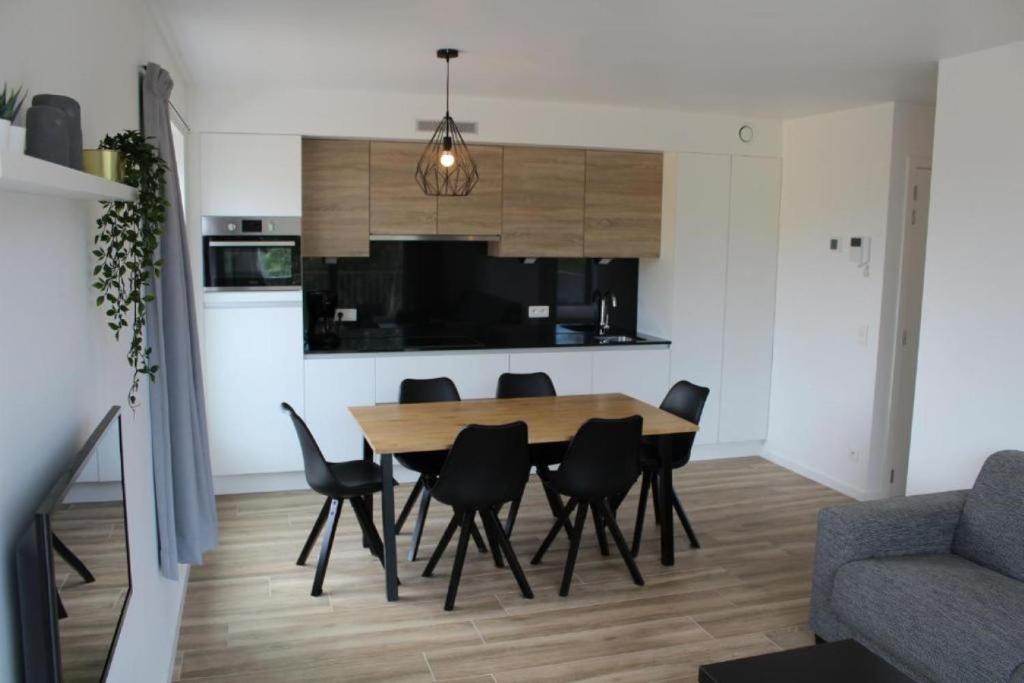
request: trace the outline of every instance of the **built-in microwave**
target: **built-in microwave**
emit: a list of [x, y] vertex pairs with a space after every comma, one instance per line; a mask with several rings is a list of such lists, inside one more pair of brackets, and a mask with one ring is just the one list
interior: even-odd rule
[[301, 219], [294, 217], [238, 217], [204, 216], [203, 221], [203, 244], [204, 286], [209, 289], [254, 289], [281, 288], [293, 289], [301, 287]]

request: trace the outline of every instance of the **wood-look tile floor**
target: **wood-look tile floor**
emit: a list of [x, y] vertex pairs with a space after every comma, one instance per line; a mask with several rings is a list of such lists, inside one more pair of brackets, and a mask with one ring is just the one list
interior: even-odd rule
[[[442, 610], [454, 543], [432, 579], [419, 576], [450, 515], [448, 507], [433, 503], [418, 562], [404, 561], [409, 541], [408, 527], [399, 537], [400, 602], [385, 601], [382, 569], [363, 547], [353, 512], [344, 509], [322, 597], [310, 597], [316, 554], [304, 568], [295, 565], [296, 556], [322, 502], [308, 491], [218, 497], [221, 543], [204, 564], [191, 570], [175, 672], [177, 680], [234, 681], [574, 681], [578, 680], [695, 681], [699, 664], [802, 646], [812, 641], [807, 624], [816, 518], [819, 508], [848, 501], [847, 497], [764, 460], [754, 457], [691, 463], [674, 478], [703, 547], [691, 550], [678, 523], [676, 565], [668, 568], [659, 563], [658, 533], [649, 510], [639, 563], [647, 585], [635, 587], [618, 555], [601, 556], [589, 519], [569, 598], [556, 595], [568, 542], [561, 536], [539, 567], [528, 562], [552, 521], [538, 482], [531, 480], [512, 540], [537, 597], [523, 600], [509, 571], [494, 568], [489, 555], [470, 549], [454, 612]], [[630, 537], [636, 506], [636, 490], [620, 509], [620, 524]], [[411, 486], [402, 485], [395, 498], [403, 503]]]

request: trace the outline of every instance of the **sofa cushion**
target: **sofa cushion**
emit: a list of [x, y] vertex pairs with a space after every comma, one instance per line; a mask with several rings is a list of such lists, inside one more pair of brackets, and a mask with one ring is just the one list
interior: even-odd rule
[[977, 563], [1024, 582], [1024, 451], [1003, 451], [991, 455], [986, 461], [972, 489], [968, 494], [962, 515], [954, 537], [953, 552]]
[[831, 603], [839, 618], [866, 642], [886, 649], [878, 654], [894, 660], [922, 678], [939, 682], [1007, 681], [1024, 659], [1024, 584], [952, 554], [895, 557], [854, 561], [843, 566], [837, 571]]

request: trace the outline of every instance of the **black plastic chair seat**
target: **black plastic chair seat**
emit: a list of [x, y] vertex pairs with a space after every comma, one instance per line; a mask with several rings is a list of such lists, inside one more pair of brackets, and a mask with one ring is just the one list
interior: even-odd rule
[[447, 457], [447, 451], [431, 451], [427, 452], [420, 452], [396, 455], [396, 459], [405, 468], [423, 475], [434, 477], [439, 475]]
[[360, 460], [341, 462], [327, 462], [328, 468], [339, 486], [335, 491], [318, 491], [326, 495], [332, 495], [336, 497], [346, 497], [371, 494], [379, 492], [382, 487], [382, 475], [381, 468], [376, 463]]

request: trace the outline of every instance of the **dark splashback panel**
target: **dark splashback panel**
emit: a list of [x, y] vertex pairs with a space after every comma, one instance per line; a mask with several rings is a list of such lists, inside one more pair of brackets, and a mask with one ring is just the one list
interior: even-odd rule
[[[595, 290], [615, 292], [619, 306], [610, 312], [613, 327], [633, 332], [636, 327], [638, 260], [620, 258], [603, 265], [592, 259], [537, 259], [532, 265], [517, 259], [488, 257], [486, 244], [466, 242], [371, 242], [370, 258], [303, 259], [304, 291], [325, 290], [336, 293], [338, 307], [358, 308], [359, 327], [400, 325], [427, 328], [464, 324], [483, 326], [550, 325], [557, 322], [592, 322], [596, 310], [591, 300]], [[528, 319], [527, 306], [549, 305], [549, 319]]]

